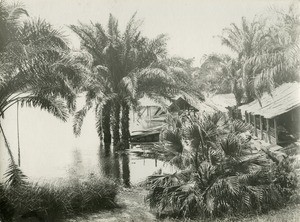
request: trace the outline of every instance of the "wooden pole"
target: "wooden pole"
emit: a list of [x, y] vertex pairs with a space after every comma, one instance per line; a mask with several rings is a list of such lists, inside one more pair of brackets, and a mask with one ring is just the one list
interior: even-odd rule
[[263, 138], [263, 117], [261, 116], [259, 116], [260, 124], [261, 135], [260, 136], [262, 140]]
[[277, 124], [276, 117], [274, 117], [274, 125], [275, 139], [275, 144], [279, 143], [278, 142], [278, 137]]
[[271, 120], [267, 119], [266, 118], [267, 126], [266, 125], [267, 133], [267, 142], [270, 143], [271, 143], [270, 134], [270, 125], [269, 121]]
[[246, 115], [247, 121], [250, 125], [251, 123], [251, 118], [250, 113], [246, 112]]
[[255, 114], [254, 116], [253, 114], [254, 122], [255, 136], [257, 136], [257, 127]]
[[21, 156], [20, 151], [21, 153], [20, 148], [20, 142], [19, 127], [19, 102], [17, 102], [17, 133], [18, 149], [18, 165], [20, 168], [21, 160]]

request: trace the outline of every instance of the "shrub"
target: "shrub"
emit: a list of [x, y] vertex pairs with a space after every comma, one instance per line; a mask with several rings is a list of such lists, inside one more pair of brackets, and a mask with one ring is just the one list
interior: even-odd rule
[[178, 172], [174, 174], [154, 175], [146, 179], [150, 190], [146, 200], [150, 203], [150, 207], [157, 209], [159, 215], [164, 214], [187, 217], [200, 216], [204, 218], [251, 212], [257, 213], [280, 207], [288, 200], [296, 186], [296, 182], [292, 167], [287, 160], [275, 164], [265, 152], [251, 147], [249, 140], [240, 134], [252, 129], [244, 123], [229, 120], [223, 115], [218, 112], [210, 116], [202, 116], [201, 118], [185, 117], [185, 121], [180, 127], [168, 126], [161, 134], [160, 153], [165, 159], [178, 168]]
[[275, 179], [274, 183], [280, 186], [281, 187], [285, 197], [289, 197], [295, 194], [295, 192], [297, 188], [298, 183], [298, 179], [297, 175], [295, 171], [294, 164], [293, 166], [294, 161], [291, 157], [287, 157], [273, 167], [274, 175]]
[[41, 184], [28, 182], [24, 184], [16, 186], [2, 185], [2, 194], [0, 198], [0, 203], [2, 202], [6, 204], [2, 209], [8, 206], [11, 208], [10, 215], [4, 212], [5, 216], [12, 218], [12, 213], [14, 219], [18, 220], [22, 218], [35, 217], [41, 220], [56, 221], [60, 218], [82, 213], [86, 212], [97, 211], [103, 209], [116, 207], [115, 198], [118, 188], [116, 184], [110, 180], [94, 176], [86, 180], [68, 180], [55, 183], [47, 183]]

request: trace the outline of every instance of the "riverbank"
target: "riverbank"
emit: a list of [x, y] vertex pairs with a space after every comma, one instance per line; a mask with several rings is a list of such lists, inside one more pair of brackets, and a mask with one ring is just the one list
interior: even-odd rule
[[[130, 189], [123, 188], [119, 193], [117, 197], [117, 202], [121, 207], [113, 210], [107, 210], [97, 213], [66, 220], [65, 222], [150, 222], [154, 221], [169, 222], [182, 222], [182, 219], [174, 219], [170, 218], [160, 219], [156, 219], [155, 212], [150, 210], [149, 206], [145, 205], [144, 198], [148, 192], [141, 187], [134, 187]], [[300, 222], [300, 204], [296, 204], [294, 205], [290, 205], [284, 208], [277, 211], [272, 210], [268, 214], [256, 215], [252, 215], [245, 217], [229, 217], [217, 219], [209, 219], [204, 221], [209, 222], [221, 222], [225, 221], [229, 222], [233, 221], [250, 222]], [[192, 222], [205, 222], [202, 220], [185, 220]]]
[[135, 187], [131, 188], [121, 188], [121, 189], [117, 197], [117, 202], [121, 207], [111, 210], [104, 210], [98, 213], [92, 214], [87, 215], [78, 217], [64, 221], [65, 222], [124, 222], [133, 222], [131, 221], [137, 222], [156, 221], [155, 215], [151, 212], [149, 207], [144, 202], [144, 198], [148, 192], [141, 187]]

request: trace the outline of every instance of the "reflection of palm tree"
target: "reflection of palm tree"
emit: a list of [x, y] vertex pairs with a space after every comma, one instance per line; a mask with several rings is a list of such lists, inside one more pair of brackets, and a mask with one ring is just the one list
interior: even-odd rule
[[99, 165], [103, 176], [115, 179], [115, 180], [120, 181], [121, 172], [120, 171], [120, 160], [119, 153], [117, 152], [110, 152], [110, 148], [111, 144], [106, 143], [105, 146], [105, 147], [100, 146], [99, 159]]
[[112, 165], [111, 158], [110, 145], [109, 143], [105, 143], [103, 148], [103, 144], [100, 145], [99, 154], [99, 163], [100, 169], [103, 175], [103, 176], [107, 177], [111, 177], [111, 171]]
[[122, 160], [122, 173], [123, 183], [126, 187], [130, 187], [130, 174], [129, 159], [129, 155], [125, 153], [124, 152], [121, 156]]
[[120, 180], [120, 161], [119, 154], [116, 152], [115, 151], [112, 155], [112, 161], [113, 167], [112, 165], [113, 170], [113, 174], [114, 178], [118, 181]]
[[76, 181], [80, 179], [83, 175], [82, 174], [83, 171], [82, 156], [81, 152], [77, 149], [73, 151], [73, 162], [71, 168], [69, 170], [69, 176], [70, 176], [72, 180]]

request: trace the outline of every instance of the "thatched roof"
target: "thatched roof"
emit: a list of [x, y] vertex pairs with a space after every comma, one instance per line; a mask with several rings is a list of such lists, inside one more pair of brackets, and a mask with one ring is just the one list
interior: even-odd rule
[[239, 107], [239, 108], [244, 116], [245, 111], [254, 115], [260, 115], [266, 118], [270, 119], [285, 113], [291, 110], [300, 106], [300, 83], [296, 82], [291, 83], [286, 83], [281, 85], [273, 90], [271, 94], [266, 93], [265, 92], [260, 100], [261, 104], [260, 104], [258, 99], [248, 104]]

